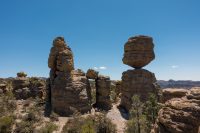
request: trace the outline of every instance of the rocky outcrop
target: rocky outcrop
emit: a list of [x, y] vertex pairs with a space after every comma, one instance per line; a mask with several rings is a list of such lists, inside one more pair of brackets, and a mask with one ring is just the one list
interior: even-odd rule
[[48, 65], [51, 70], [50, 71], [50, 77], [49, 81], [50, 83], [48, 93], [49, 94], [51, 95], [50, 98], [52, 109], [54, 112], [64, 116], [72, 115], [73, 113], [78, 111], [79, 112], [84, 113], [89, 112], [91, 108], [89, 104], [90, 102], [89, 89], [90, 91], [89, 82], [87, 78], [86, 79], [85, 73], [80, 70], [74, 70], [74, 67], [73, 54], [70, 48], [67, 46], [63, 37], [57, 37], [53, 42], [53, 46], [50, 53], [48, 61]]
[[8, 88], [7, 83], [4, 79], [0, 79], [0, 94], [6, 94], [4, 93], [8, 92]]
[[111, 82], [110, 77], [107, 76], [99, 75], [96, 81], [96, 102], [95, 106], [101, 109], [107, 110], [111, 109], [112, 105], [111, 107], [110, 92]]
[[29, 86], [31, 94], [31, 97], [36, 98], [37, 97], [43, 99], [45, 99], [46, 95], [46, 90], [45, 92], [46, 88], [46, 81], [43, 79], [42, 79], [35, 77], [31, 77], [30, 79], [29, 77], [30, 85]]
[[28, 78], [27, 78], [25, 73], [23, 74], [20, 73], [22, 72], [18, 73], [17, 72], [17, 77], [13, 80], [12, 84], [13, 88], [13, 94], [15, 95], [16, 99], [26, 99], [30, 97], [31, 93], [29, 88], [30, 84], [30, 82]]
[[123, 63], [132, 67], [137, 68], [141, 68], [145, 66], [151, 62], [155, 57], [153, 49], [154, 48], [153, 39], [151, 37], [145, 36], [137, 36], [129, 38], [124, 47], [124, 52]]
[[27, 87], [29, 87], [30, 83], [28, 78], [26, 77], [16, 77], [13, 81], [12, 83], [13, 87], [13, 91]]
[[168, 88], [167, 89], [163, 89], [162, 92], [162, 102], [165, 102], [171, 99], [176, 98], [180, 98], [186, 96], [186, 95], [188, 92], [188, 90], [184, 89], [180, 89], [172, 88], [174, 89]]
[[137, 69], [129, 70], [125, 71], [122, 75], [121, 90], [121, 102], [120, 106], [128, 110], [131, 108], [132, 102], [131, 100], [133, 95], [139, 95], [142, 102], [146, 101], [149, 95], [149, 93], [154, 93], [157, 97], [159, 92], [158, 87], [159, 87], [157, 83], [156, 84], [156, 79], [154, 73], [147, 71], [149, 70], [141, 69], [141, 68], [145, 66], [151, 62], [155, 57], [153, 49], [154, 47], [153, 40], [151, 37], [145, 36], [138, 36], [134, 37], [131, 37], [125, 45], [124, 48], [124, 52], [123, 63]]
[[15, 95], [16, 99], [26, 99], [31, 97], [34, 98], [38, 97], [39, 98], [44, 99], [45, 97], [45, 93], [46, 95], [45, 90], [46, 88], [45, 81], [41, 79], [34, 77], [36, 78], [32, 77], [30, 78], [26, 77], [27, 75], [27, 74], [20, 72], [21, 73], [17, 73], [17, 77], [15, 79], [14, 78], [12, 82], [13, 94]]
[[200, 125], [200, 88], [191, 88], [193, 89], [189, 90], [185, 96], [181, 98], [175, 98], [167, 101], [164, 106], [159, 112], [157, 121], [155, 125], [154, 126], [154, 130], [153, 128], [152, 133], [198, 133], [198, 132]]

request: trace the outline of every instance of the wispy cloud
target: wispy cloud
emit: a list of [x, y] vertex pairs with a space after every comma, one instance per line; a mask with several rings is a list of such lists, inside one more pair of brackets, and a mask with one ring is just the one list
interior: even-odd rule
[[95, 70], [98, 70], [98, 67], [94, 67]]
[[175, 69], [180, 67], [177, 65], [173, 65], [172, 64], [171, 68]]
[[100, 66], [102, 67], [94, 67], [95, 70], [106, 70], [108, 68], [104, 66]]

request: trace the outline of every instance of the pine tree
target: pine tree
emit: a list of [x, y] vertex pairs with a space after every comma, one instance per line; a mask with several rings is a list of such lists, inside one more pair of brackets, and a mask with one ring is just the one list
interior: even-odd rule
[[138, 95], [134, 95], [132, 98], [132, 107], [130, 111], [130, 119], [127, 123], [127, 127], [126, 132], [129, 133], [146, 133], [146, 117], [147, 116], [143, 115], [143, 104], [140, 100], [140, 97]]
[[148, 101], [146, 101], [145, 105], [144, 109], [145, 107], [144, 113], [146, 117], [147, 123], [147, 129], [149, 133], [153, 125], [156, 121], [159, 109], [160, 109], [157, 99], [157, 98], [154, 94], [150, 93], [148, 99]]

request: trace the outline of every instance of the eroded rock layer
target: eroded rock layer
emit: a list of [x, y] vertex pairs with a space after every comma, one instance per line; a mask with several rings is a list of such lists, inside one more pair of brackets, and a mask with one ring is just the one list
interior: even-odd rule
[[200, 88], [192, 88], [192, 89], [188, 91], [188, 92], [185, 97], [179, 98], [175, 98], [167, 101], [164, 106], [159, 112], [157, 121], [155, 125], [154, 126], [154, 130], [153, 128], [152, 133], [198, 133], [200, 125]]
[[151, 37], [145, 36], [136, 36], [128, 39], [128, 41], [124, 46], [124, 52], [123, 63], [132, 67], [137, 68], [141, 68], [145, 66], [151, 62], [155, 57], [154, 50], [153, 52], [154, 47], [153, 40]]
[[16, 99], [26, 99], [31, 97], [34, 98], [38, 97], [39, 98], [44, 99], [46, 95], [45, 88], [46, 90], [46, 85], [44, 80], [34, 77], [28, 78], [30, 77], [26, 77], [27, 75], [27, 74], [20, 72], [21, 73], [17, 73], [17, 77], [12, 80], [12, 88], [14, 89], [12, 89], [14, 96], [15, 94]]
[[49, 54], [48, 65], [50, 69], [51, 67], [50, 74], [50, 84], [48, 92], [51, 96], [50, 98], [52, 109], [55, 112], [61, 115], [65, 115], [66, 116], [71, 115], [75, 112], [79, 112], [84, 113], [89, 112], [91, 108], [89, 104], [90, 102], [89, 103], [90, 98], [89, 93], [90, 88], [89, 87], [89, 82], [85, 75], [85, 73], [80, 70], [74, 70], [74, 67], [73, 54], [71, 50], [66, 44], [63, 37], [57, 37], [53, 42], [53, 46], [51, 49], [50, 56]]
[[134, 70], [128, 70], [124, 72], [123, 71], [122, 79], [121, 94], [122, 92], [121, 99], [121, 107], [122, 105], [125, 109], [129, 110], [131, 107], [132, 102], [131, 99], [133, 95], [137, 95], [140, 96], [140, 100], [143, 102], [146, 101], [149, 95], [149, 93], [154, 93], [156, 96], [158, 93], [158, 89], [156, 85], [156, 79], [154, 74], [144, 69], [136, 69]]
[[188, 92], [188, 90], [184, 89], [180, 89], [172, 88], [174, 89], [168, 88], [167, 89], [163, 89], [162, 92], [162, 102], [165, 102], [171, 99], [176, 98], [180, 98], [186, 96], [186, 95]]

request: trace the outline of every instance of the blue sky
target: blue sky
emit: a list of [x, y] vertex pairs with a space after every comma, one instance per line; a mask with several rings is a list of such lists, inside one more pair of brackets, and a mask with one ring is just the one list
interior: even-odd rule
[[85, 71], [89, 68], [97, 67], [101, 74], [109, 75], [113, 79], [120, 79], [123, 71], [132, 68], [122, 63], [123, 51], [124, 44], [129, 37], [142, 34], [151, 36], [154, 38], [156, 58], [145, 68], [155, 73], [157, 79], [194, 80], [200, 80], [200, 7], [200, 0], [109, 0], [23, 0], [0, 0], [0, 77], [15, 77], [17, 72], [22, 71], [27, 72], [29, 76], [43, 76], [48, 77], [49, 73], [49, 69], [47, 65], [48, 56], [51, 48], [53, 39], [57, 36], [64, 36], [68, 44], [73, 50], [76, 68], [80, 68]]

